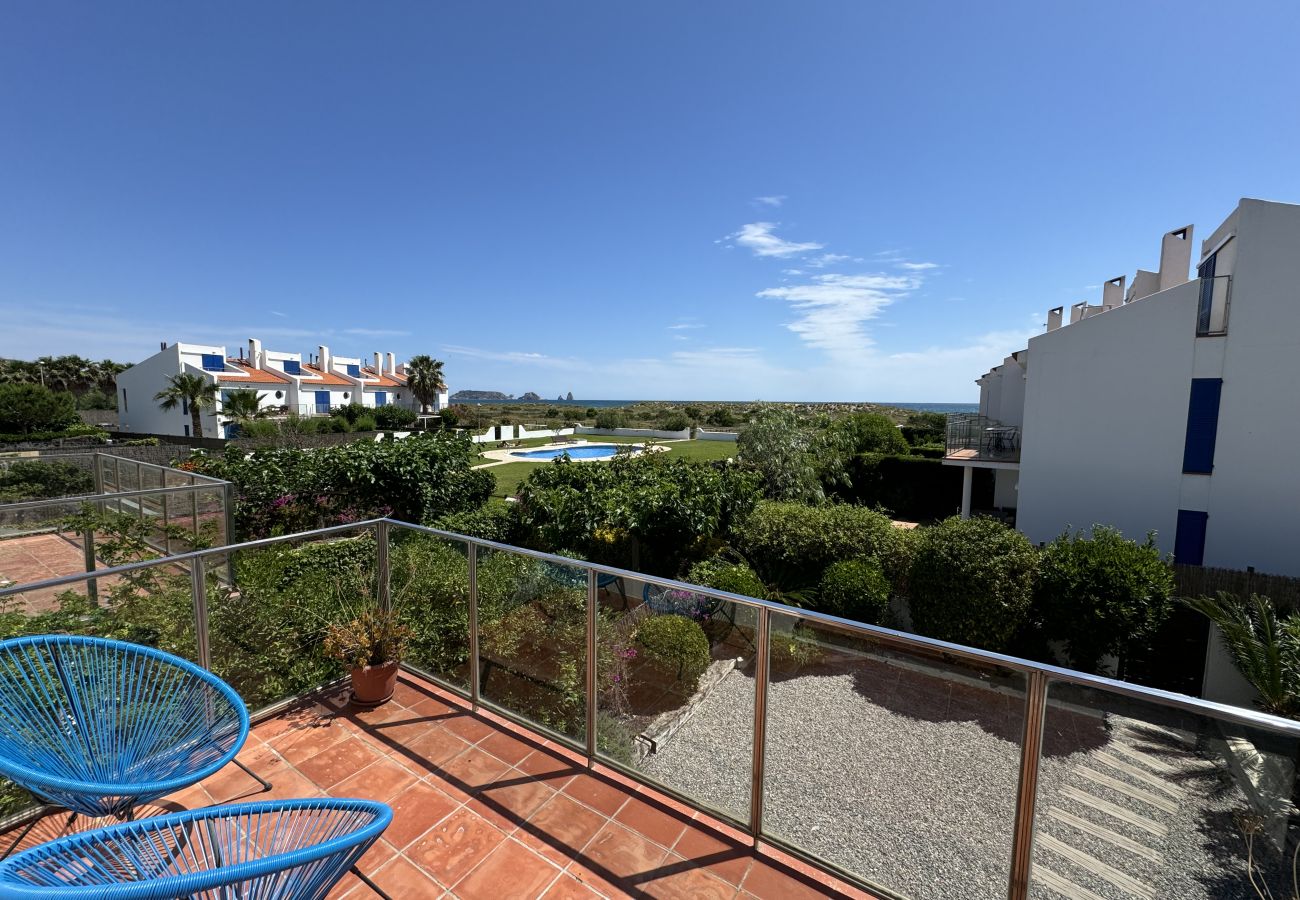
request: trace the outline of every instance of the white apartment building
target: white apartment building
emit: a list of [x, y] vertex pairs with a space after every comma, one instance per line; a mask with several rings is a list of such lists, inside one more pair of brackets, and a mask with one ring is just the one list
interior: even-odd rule
[[[199, 375], [218, 384], [221, 390], [215, 409], [203, 411], [203, 435], [210, 437], [228, 437], [232, 421], [222, 413], [223, 401], [233, 390], [257, 391], [260, 406], [270, 414], [326, 415], [334, 408], [354, 403], [373, 408], [394, 404], [419, 411], [421, 405], [408, 388], [404, 364], [398, 364], [393, 353], [374, 353], [371, 361], [364, 365], [360, 357], [334, 357], [327, 346], [320, 346], [316, 355], [264, 349], [261, 340], [251, 339], [238, 357], [229, 356], [225, 347], [182, 343], [163, 345], [159, 352], [117, 375], [120, 430], [140, 433], [190, 436], [192, 426], [189, 410], [182, 405], [168, 411], [161, 410], [154, 396], [167, 387], [169, 377], [184, 372]], [[447, 393], [443, 390], [435, 400], [434, 412], [447, 406]]]
[[[995, 505], [1015, 509], [1016, 526], [1034, 542], [1050, 541], [1062, 533], [1104, 523], [1139, 541], [1152, 531], [1161, 550], [1184, 563], [1300, 576], [1300, 482], [1292, 454], [1300, 444], [1300, 408], [1295, 393], [1300, 381], [1300, 206], [1245, 198], [1200, 247], [1195, 276], [1189, 278], [1193, 228], [1187, 225], [1163, 236], [1159, 272], [1138, 271], [1126, 292], [1124, 277], [1105, 282], [1101, 303], [1049, 311], [1047, 330], [979, 379], [982, 418], [951, 423], [946, 464], [964, 466], [968, 486], [974, 468], [995, 468]], [[1214, 668], [1225, 664], [1212, 653], [1205, 683], [1233, 681]], [[1213, 692], [1221, 699], [1240, 699], [1228, 689]], [[971, 512], [967, 491], [962, 514]]]

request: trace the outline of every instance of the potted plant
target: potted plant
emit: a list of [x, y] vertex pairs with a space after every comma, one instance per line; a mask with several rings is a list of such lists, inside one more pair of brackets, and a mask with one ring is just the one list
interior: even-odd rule
[[410, 638], [410, 630], [399, 622], [395, 611], [368, 607], [349, 620], [328, 624], [324, 645], [326, 652], [351, 666], [352, 700], [354, 704], [367, 707], [378, 706], [390, 699], [395, 687], [401, 660]]

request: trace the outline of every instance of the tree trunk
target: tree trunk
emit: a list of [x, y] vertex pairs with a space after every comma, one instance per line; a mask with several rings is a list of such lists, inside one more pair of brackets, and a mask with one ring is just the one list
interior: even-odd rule
[[192, 423], [192, 430], [193, 436], [199, 438], [203, 437], [201, 419], [201, 410], [196, 403], [190, 402], [190, 411]]

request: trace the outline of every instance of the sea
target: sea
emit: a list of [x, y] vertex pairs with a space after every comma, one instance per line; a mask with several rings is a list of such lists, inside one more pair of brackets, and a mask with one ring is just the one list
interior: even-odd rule
[[[510, 400], [460, 401], [452, 399], [451, 403], [460, 403], [471, 406], [508, 404], [532, 404], [552, 406], [572, 406], [602, 408], [626, 406], [642, 402], [664, 402], [678, 404], [699, 404], [745, 402], [741, 401], [678, 400], [652, 401], [628, 400], [560, 400], [556, 399], [532, 401], [515, 399]], [[924, 412], [949, 413], [979, 412], [979, 403], [903, 402], [879, 401], [806, 401], [807, 405], [840, 405], [844, 403], [869, 402], [881, 405]]]

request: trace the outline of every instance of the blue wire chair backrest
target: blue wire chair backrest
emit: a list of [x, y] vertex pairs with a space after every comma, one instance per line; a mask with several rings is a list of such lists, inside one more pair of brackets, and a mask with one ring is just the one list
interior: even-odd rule
[[0, 773], [41, 797], [87, 815], [122, 814], [132, 806], [195, 783], [230, 762], [246, 739], [249, 726], [248, 712], [239, 696], [219, 678], [187, 661], [155, 649], [117, 641], [69, 635], [41, 635], [0, 642]]
[[181, 897], [236, 897], [263, 900], [320, 900], [392, 822], [392, 811], [387, 805], [366, 800], [321, 798], [317, 799], [267, 801], [193, 810], [139, 820], [66, 837], [21, 853], [0, 864], [0, 897], [4, 900], [90, 900], [160, 900]]

